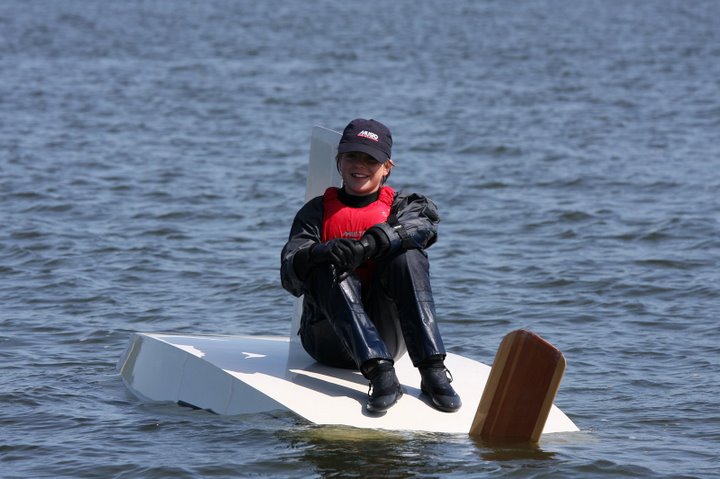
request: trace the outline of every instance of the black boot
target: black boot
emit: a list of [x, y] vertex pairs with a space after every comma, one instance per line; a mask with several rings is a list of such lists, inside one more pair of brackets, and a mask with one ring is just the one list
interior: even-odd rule
[[430, 397], [435, 407], [440, 410], [446, 412], [454, 412], [460, 409], [462, 403], [460, 398], [450, 384], [452, 381], [452, 376], [441, 359], [427, 361], [418, 368], [421, 375], [421, 390]]
[[392, 361], [383, 359], [373, 359], [368, 361], [362, 366], [361, 370], [364, 376], [370, 380], [369, 398], [366, 407], [369, 412], [376, 413], [381, 413], [386, 411], [397, 402], [402, 395], [403, 391], [395, 372]]

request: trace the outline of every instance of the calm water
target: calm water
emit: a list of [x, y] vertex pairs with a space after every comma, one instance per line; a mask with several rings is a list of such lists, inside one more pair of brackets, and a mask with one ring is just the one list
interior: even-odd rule
[[[34, 1], [2, 0], [0, 8], [0, 474], [1, 478], [54, 477], [573, 477], [720, 477], [720, 271], [720, 3], [713, 1], [547, 1], [365, 2], [359, 6], [327, 1]], [[489, 447], [462, 436], [396, 434], [313, 427], [290, 415], [222, 417], [175, 407], [144, 405], [127, 393], [114, 368], [133, 331], [227, 334], [287, 334], [293, 300], [279, 286], [279, 253], [304, 192], [309, 133], [315, 123], [337, 129], [356, 116], [377, 117], [394, 129], [395, 187], [424, 192], [437, 202], [443, 214], [440, 242], [431, 249], [434, 287], [446, 342], [450, 350], [489, 363], [503, 335], [521, 326], [536, 331], [565, 351], [568, 367], [556, 402], [584, 432], [544, 437], [539, 448]]]

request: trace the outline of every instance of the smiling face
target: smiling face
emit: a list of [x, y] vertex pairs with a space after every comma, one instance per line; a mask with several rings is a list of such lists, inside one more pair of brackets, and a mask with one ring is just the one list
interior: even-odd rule
[[342, 178], [345, 190], [349, 194], [355, 196], [365, 196], [376, 192], [381, 187], [383, 178], [389, 174], [392, 167], [392, 161], [389, 160], [383, 164], [379, 163], [371, 156], [361, 152], [349, 152], [338, 155], [338, 169]]

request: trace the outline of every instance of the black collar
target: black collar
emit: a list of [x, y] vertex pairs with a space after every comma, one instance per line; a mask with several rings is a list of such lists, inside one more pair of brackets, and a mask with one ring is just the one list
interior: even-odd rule
[[376, 192], [366, 196], [356, 196], [346, 193], [343, 186], [339, 191], [338, 195], [338, 199], [344, 204], [349, 207], [358, 208], [367, 206], [372, 203], [378, 200], [379, 196], [380, 190], [376, 191]]

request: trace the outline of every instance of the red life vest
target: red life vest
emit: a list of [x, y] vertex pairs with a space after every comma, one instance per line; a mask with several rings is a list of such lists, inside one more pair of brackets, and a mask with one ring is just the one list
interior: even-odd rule
[[[345, 205], [338, 198], [339, 189], [334, 187], [327, 188], [323, 196], [323, 214], [322, 237], [323, 242], [333, 239], [339, 238], [360, 239], [367, 229], [379, 223], [386, 222], [389, 216], [395, 195], [395, 191], [390, 186], [382, 186], [376, 201], [366, 206], [356, 208]], [[372, 265], [365, 262], [357, 271], [363, 283], [366, 284], [372, 274]]]

